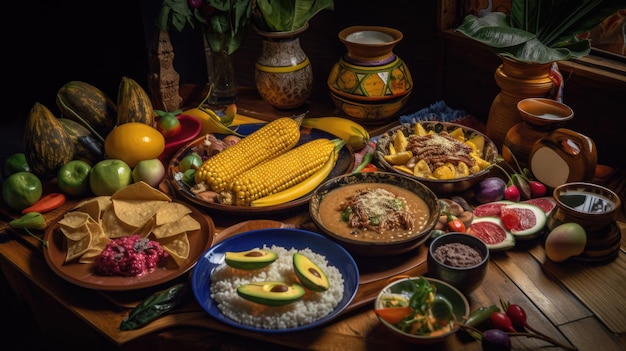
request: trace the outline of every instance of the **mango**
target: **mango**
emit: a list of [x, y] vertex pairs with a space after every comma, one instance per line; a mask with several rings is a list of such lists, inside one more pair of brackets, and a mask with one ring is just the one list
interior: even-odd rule
[[587, 237], [585, 229], [580, 224], [572, 222], [564, 223], [552, 229], [548, 235], [545, 242], [545, 248], [546, 256], [551, 260], [555, 262], [561, 262], [566, 260], [569, 258], [582, 254], [585, 248], [587, 241]]

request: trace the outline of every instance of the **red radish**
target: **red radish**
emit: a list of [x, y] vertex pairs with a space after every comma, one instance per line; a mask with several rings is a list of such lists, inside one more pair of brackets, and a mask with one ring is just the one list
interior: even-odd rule
[[511, 319], [505, 313], [501, 312], [493, 312], [490, 316], [489, 321], [490, 325], [494, 328], [499, 329], [503, 331], [510, 332], [517, 332], [512, 323]]
[[507, 187], [504, 192], [504, 198], [509, 201], [518, 202], [520, 201], [521, 197], [520, 191], [519, 191], [518, 187], [514, 184], [512, 184]]
[[528, 182], [530, 189], [532, 198], [536, 198], [545, 196], [547, 192], [547, 186], [540, 182], [535, 180], [532, 180]]

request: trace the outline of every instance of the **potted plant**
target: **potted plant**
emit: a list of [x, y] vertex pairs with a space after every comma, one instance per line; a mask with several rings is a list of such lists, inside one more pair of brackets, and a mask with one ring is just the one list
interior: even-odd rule
[[607, 17], [624, 6], [623, 0], [511, 0], [511, 13], [493, 12], [481, 17], [467, 15], [456, 31], [488, 46], [502, 59], [502, 63], [495, 72], [495, 80], [501, 91], [494, 99], [489, 112], [486, 128], [487, 135], [500, 147], [509, 129], [522, 121], [517, 108], [517, 103], [524, 98], [535, 97], [546, 97], [554, 88], [553, 80], [559, 76], [556, 62], [584, 56], [590, 53], [591, 41], [585, 38], [585, 34]]

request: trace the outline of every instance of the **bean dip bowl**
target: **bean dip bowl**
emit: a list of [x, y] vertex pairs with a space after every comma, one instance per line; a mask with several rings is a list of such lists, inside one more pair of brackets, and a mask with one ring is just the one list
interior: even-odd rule
[[458, 289], [467, 296], [482, 284], [487, 272], [489, 259], [489, 250], [486, 244], [480, 239], [474, 236], [459, 232], [452, 232], [436, 237], [430, 244], [427, 256], [428, 275], [432, 277], [446, 282]]

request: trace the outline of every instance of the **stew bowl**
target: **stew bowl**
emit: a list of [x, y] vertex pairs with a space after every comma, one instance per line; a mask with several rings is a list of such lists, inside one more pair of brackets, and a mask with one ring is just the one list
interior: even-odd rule
[[[427, 240], [439, 217], [439, 204], [436, 195], [427, 187], [415, 179], [404, 175], [387, 172], [368, 172], [342, 175], [331, 179], [322, 184], [313, 192], [309, 205], [309, 211], [313, 221], [321, 231], [355, 255], [368, 256], [377, 256], [394, 255], [407, 252], [416, 248]], [[393, 203], [402, 205], [389, 210]], [[365, 192], [365, 195], [356, 196], [358, 191]]]

